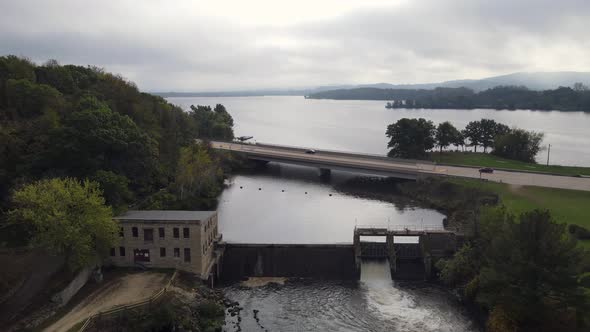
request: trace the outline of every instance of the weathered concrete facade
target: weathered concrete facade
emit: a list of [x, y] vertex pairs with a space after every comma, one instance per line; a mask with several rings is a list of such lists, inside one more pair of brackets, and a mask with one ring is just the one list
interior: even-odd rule
[[141, 265], [146, 267], [163, 268], [175, 268], [197, 274], [206, 280], [221, 256], [215, 252], [215, 242], [219, 241], [221, 237], [218, 232], [216, 211], [129, 211], [122, 215], [114, 218], [120, 225], [119, 240], [119, 246], [111, 249], [109, 262], [117, 266], [130, 266]]

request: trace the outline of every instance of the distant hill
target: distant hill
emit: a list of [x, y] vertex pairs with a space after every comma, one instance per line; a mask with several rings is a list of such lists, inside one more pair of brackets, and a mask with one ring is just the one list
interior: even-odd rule
[[[153, 94], [165, 97], [213, 97], [246, 96], [309, 96], [313, 98], [334, 99], [326, 97], [322, 92], [338, 90], [367, 89], [430, 90], [439, 87], [444, 87], [453, 88], [464, 87], [477, 92], [498, 86], [525, 86], [529, 89], [534, 90], [542, 90], [555, 89], [561, 86], [573, 86], [574, 83], [579, 82], [583, 83], [587, 86], [590, 86], [590, 72], [533, 72], [529, 73], [523, 72], [480, 79], [472, 79], [454, 80], [435, 83], [413, 84], [397, 84], [383, 83], [352, 85], [331, 85], [305, 88], [285, 89], [264, 89], [208, 92], [152, 92]], [[353, 98], [343, 98], [346, 99], [355, 99]]]

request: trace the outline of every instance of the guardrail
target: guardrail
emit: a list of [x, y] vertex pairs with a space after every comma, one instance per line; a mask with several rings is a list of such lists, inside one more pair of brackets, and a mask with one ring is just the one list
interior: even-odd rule
[[83, 324], [77, 332], [82, 332], [86, 330], [90, 325], [92, 321], [102, 316], [106, 316], [114, 314], [122, 311], [134, 309], [148, 304], [152, 304], [163, 296], [166, 292], [175, 278], [177, 274], [177, 270], [176, 269], [167, 284], [159, 291], [155, 294], [144, 300], [129, 304], [116, 306], [108, 310], [92, 315], [85, 320]]
[[378, 159], [406, 163], [410, 163], [435, 164], [431, 161], [425, 160], [419, 160], [398, 158], [394, 158], [383, 155], [376, 154], [360, 153], [349, 151], [342, 151], [326, 149], [320, 149], [309, 147], [299, 147], [286, 145], [263, 143], [244, 143], [232, 141], [233, 142], [221, 141], [213, 141], [211, 142], [229, 143], [243, 146], [248, 147], [246, 146], [273, 147], [298, 151], [304, 151], [310, 149], [312, 149], [318, 152], [331, 154], [351, 156], [362, 156], [369, 157], [374, 159]]
[[407, 231], [405, 230], [414, 231], [444, 231], [448, 230], [441, 225], [357, 225], [354, 229], [379, 229], [383, 230], [384, 229], [388, 231]]

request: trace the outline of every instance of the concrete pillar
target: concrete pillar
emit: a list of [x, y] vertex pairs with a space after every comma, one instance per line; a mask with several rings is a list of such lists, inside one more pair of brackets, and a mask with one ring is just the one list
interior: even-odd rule
[[419, 236], [420, 247], [423, 259], [424, 270], [425, 272], [424, 278], [426, 279], [430, 279], [431, 278], [432, 268], [432, 260], [430, 251], [430, 247], [429, 238], [427, 233], [425, 233]]
[[432, 275], [432, 260], [431, 256], [424, 256], [423, 260], [424, 262], [425, 279], [427, 280], [431, 279]]
[[386, 236], [386, 242], [390, 267], [392, 277], [394, 275], [397, 269], [395, 248], [394, 243], [394, 237], [392, 233], [388, 233]]
[[353, 241], [356, 268], [359, 272], [360, 271], [361, 259], [361, 249], [360, 240], [360, 236], [356, 231], [354, 232]]

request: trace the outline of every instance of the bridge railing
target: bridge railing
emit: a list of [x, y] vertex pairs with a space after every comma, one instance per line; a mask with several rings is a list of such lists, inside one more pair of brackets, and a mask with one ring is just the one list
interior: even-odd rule
[[453, 231], [446, 228], [442, 225], [385, 225], [355, 225], [355, 231], [358, 229], [372, 229], [377, 230], [398, 231], [419, 231], [417, 232], [424, 231]]
[[326, 149], [319, 149], [312, 147], [301, 147], [287, 145], [275, 144], [263, 143], [257, 142], [253, 144], [243, 143], [234, 141], [232, 142], [222, 142], [225, 143], [231, 143], [241, 145], [246, 148], [250, 146], [274, 147], [299, 151], [303, 150], [312, 149], [318, 152], [334, 154], [340, 155], [355, 156], [364, 156], [376, 159], [406, 163], [413, 164], [419, 163], [424, 164], [435, 164], [431, 161], [423, 160], [408, 159], [398, 158], [392, 158], [385, 155], [364, 153], [359, 153], [351, 151], [342, 151]]

